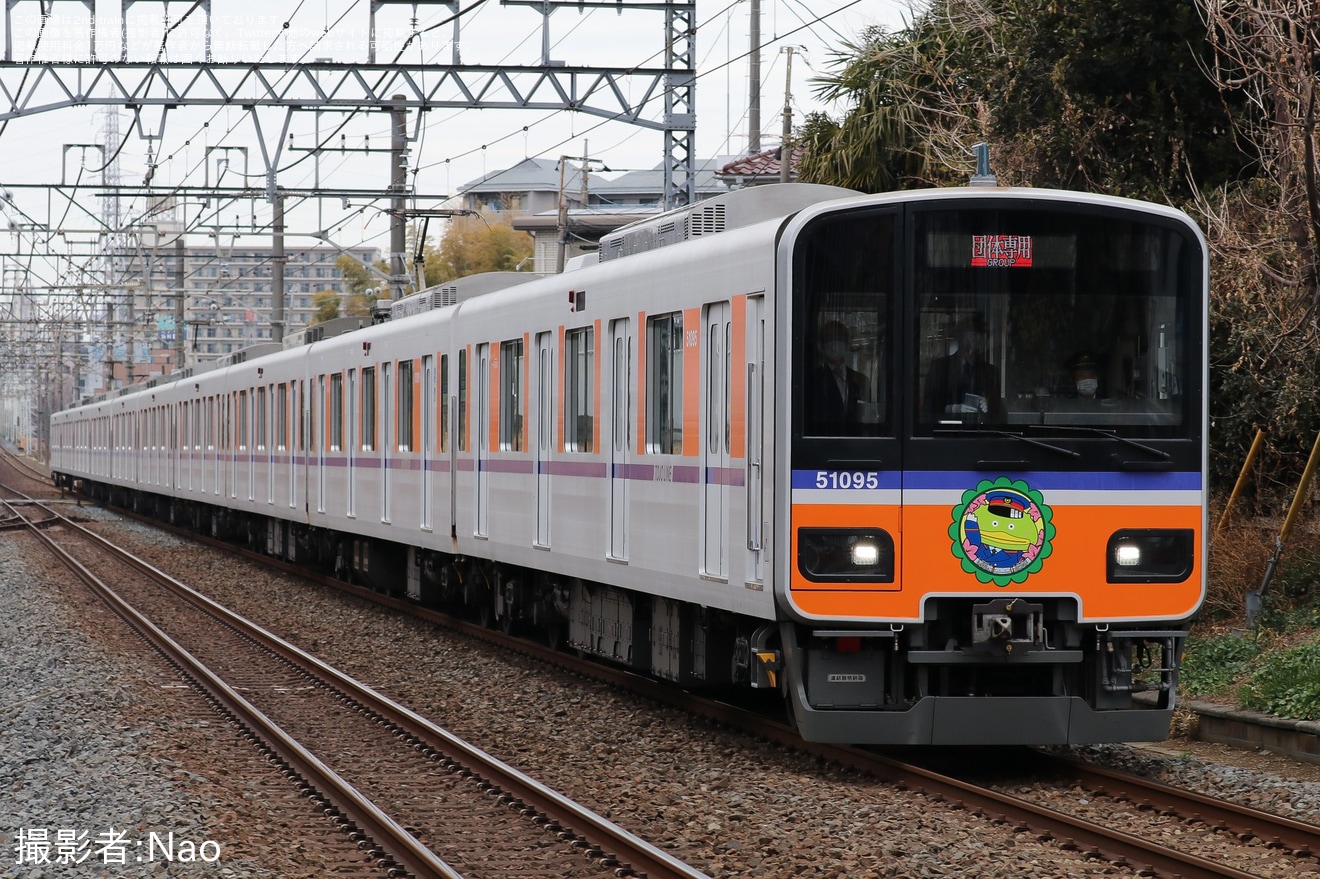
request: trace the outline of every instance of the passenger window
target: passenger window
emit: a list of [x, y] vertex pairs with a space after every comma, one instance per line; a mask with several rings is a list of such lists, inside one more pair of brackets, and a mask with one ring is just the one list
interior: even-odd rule
[[565, 378], [565, 444], [567, 452], [593, 452], [594, 421], [594, 332], [591, 327], [568, 331], [565, 336], [565, 356], [564, 360]]
[[683, 313], [674, 313], [652, 317], [647, 319], [647, 407], [646, 428], [647, 452], [658, 454], [681, 454], [683, 425]]
[[501, 384], [500, 405], [500, 450], [521, 451], [524, 446], [522, 438], [523, 425], [522, 394], [524, 353], [522, 340], [504, 341], [500, 346], [500, 380]]
[[375, 449], [376, 436], [376, 371], [374, 367], [364, 367], [361, 374], [361, 450], [366, 451], [371, 451]]

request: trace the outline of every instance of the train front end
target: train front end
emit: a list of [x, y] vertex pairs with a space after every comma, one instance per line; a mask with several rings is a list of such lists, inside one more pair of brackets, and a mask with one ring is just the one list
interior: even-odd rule
[[783, 620], [773, 658], [803, 737], [819, 741], [920, 744], [1041, 744], [1163, 739], [1169, 731], [1183, 641], [1205, 594], [1207, 247], [1189, 218], [1169, 208], [1075, 193], [976, 188], [849, 199], [805, 210], [786, 226], [779, 250], [777, 382], [789, 392], [778, 418], [777, 476], [775, 589]]

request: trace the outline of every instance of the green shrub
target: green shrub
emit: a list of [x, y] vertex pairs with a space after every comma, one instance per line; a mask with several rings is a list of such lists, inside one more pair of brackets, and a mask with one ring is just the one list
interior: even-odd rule
[[1268, 663], [1262, 664], [1238, 691], [1238, 700], [1243, 707], [1282, 717], [1302, 719], [1320, 719], [1320, 641], [1314, 641], [1273, 655]]
[[1198, 696], [1222, 694], [1241, 677], [1247, 664], [1259, 654], [1259, 648], [1255, 640], [1246, 637], [1224, 634], [1204, 637], [1192, 636], [1187, 641], [1180, 673], [1180, 689], [1185, 696]]

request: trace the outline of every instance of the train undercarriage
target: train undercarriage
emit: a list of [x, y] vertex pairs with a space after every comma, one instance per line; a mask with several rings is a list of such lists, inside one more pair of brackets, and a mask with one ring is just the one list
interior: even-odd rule
[[[459, 608], [483, 624], [522, 634], [691, 689], [744, 687], [780, 691], [805, 738], [821, 741], [918, 744], [1003, 744], [1157, 740], [1167, 737], [1186, 626], [1109, 627], [1078, 623], [1076, 601], [1064, 598], [932, 599], [922, 624], [874, 628], [810, 627], [786, 621], [769, 622], [579, 579], [328, 530], [210, 505], [89, 482], [80, 489], [91, 498], [293, 563], [314, 567], [349, 582], [429, 606]], [[1155, 697], [1142, 706], [1134, 704], [1133, 695], [1145, 692]]]

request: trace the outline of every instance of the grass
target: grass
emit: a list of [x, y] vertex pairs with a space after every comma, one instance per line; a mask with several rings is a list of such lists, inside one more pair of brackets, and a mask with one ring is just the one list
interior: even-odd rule
[[1232, 524], [1214, 538], [1210, 552], [1208, 593], [1200, 620], [1193, 626], [1182, 664], [1179, 689], [1184, 697], [1206, 698], [1281, 717], [1320, 720], [1320, 534], [1295, 530], [1265, 593], [1256, 629], [1246, 631], [1245, 590], [1260, 588], [1278, 529]]
[[1305, 719], [1320, 719], [1320, 637], [1312, 636], [1309, 641], [1273, 654], [1251, 671], [1246, 681], [1237, 690], [1238, 700], [1243, 707], [1282, 717]]

